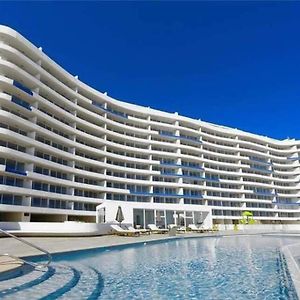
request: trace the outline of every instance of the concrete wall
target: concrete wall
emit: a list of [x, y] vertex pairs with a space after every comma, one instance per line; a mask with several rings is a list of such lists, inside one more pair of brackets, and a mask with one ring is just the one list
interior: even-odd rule
[[57, 223], [55, 222], [0, 222], [0, 228], [8, 231], [14, 234], [21, 236], [84, 236], [103, 235], [108, 233], [110, 229], [109, 225], [107, 224], [88, 223], [72, 222]]

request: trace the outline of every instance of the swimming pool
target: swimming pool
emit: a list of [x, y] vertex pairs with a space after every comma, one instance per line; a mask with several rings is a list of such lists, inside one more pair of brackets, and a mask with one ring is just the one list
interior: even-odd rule
[[[295, 239], [290, 237], [250, 236], [235, 236], [230, 237], [182, 238], [150, 243], [59, 254], [54, 256], [55, 265], [66, 265], [85, 270], [84, 274], [79, 271], [73, 273], [76, 283], [82, 275], [83, 282], [78, 292], [71, 294], [62, 289], [57, 293], [53, 293], [42, 299], [51, 300], [63, 296], [67, 299], [187, 299], [221, 300], [228, 299], [282, 299], [298, 299], [281, 253], [279, 249], [284, 245], [295, 243]], [[89, 291], [89, 298], [83, 298], [87, 291]], [[30, 293], [28, 289], [26, 298]]]
[[120, 249], [91, 252], [57, 256], [57, 261], [63, 263], [72, 261], [93, 267], [101, 272], [103, 279], [103, 285], [100, 298], [107, 299], [217, 299], [297, 299], [294, 289], [285, 267], [285, 263], [281, 256], [279, 249], [283, 245], [294, 242], [294, 239], [288, 238], [245, 236], [238, 237], [218, 238], [201, 238], [179, 239], [151, 244], [151, 243]]

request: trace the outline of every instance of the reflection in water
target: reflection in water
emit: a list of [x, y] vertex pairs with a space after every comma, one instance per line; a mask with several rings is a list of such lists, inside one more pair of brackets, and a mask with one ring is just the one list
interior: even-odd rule
[[180, 239], [154, 244], [148, 243], [144, 245], [135, 246], [123, 249], [101, 252], [97, 250], [80, 254], [60, 257], [61, 261], [72, 260], [93, 267], [100, 271], [104, 280], [104, 286], [100, 299], [211, 299], [215, 300], [222, 299], [297, 299], [290, 278], [286, 274], [279, 248], [284, 245], [298, 241], [292, 238], [265, 237], [253, 236], [245, 237], [241, 236], [226, 238], [202, 238]]

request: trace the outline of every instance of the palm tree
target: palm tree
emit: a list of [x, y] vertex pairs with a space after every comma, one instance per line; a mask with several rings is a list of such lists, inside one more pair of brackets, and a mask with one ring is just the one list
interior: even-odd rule
[[244, 211], [242, 214], [243, 218], [246, 218], [246, 223], [249, 224], [249, 217], [253, 217], [253, 213], [249, 211]]

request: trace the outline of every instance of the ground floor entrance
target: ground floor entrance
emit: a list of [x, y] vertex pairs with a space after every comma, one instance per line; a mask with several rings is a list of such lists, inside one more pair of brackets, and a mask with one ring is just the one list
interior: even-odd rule
[[191, 211], [179, 210], [170, 210], [148, 209], [133, 209], [133, 225], [137, 228], [146, 228], [150, 224], [154, 224], [160, 228], [168, 228], [169, 225], [174, 224], [178, 226], [182, 226], [186, 227], [191, 224], [202, 225], [208, 213], [208, 212]]
[[154, 224], [160, 228], [168, 228], [169, 225], [173, 224], [186, 227], [191, 224], [200, 225], [206, 228], [212, 228], [212, 218], [211, 209], [207, 207], [184, 204], [151, 203], [116, 201], [107, 200], [97, 207], [97, 223], [117, 223], [116, 217], [119, 207], [121, 208], [124, 219], [121, 223], [131, 225], [137, 228], [146, 228], [150, 224]]

